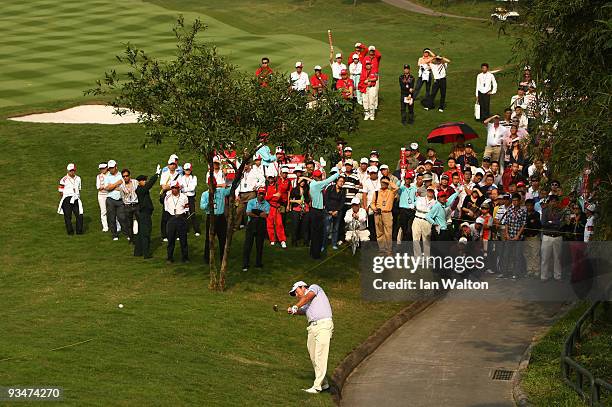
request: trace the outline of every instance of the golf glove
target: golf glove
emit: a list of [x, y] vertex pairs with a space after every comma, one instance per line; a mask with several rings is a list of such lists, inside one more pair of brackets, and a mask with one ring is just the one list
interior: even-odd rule
[[161, 171], [161, 168], [159, 164], [157, 164], [156, 170], [156, 174], [159, 175], [160, 175]]

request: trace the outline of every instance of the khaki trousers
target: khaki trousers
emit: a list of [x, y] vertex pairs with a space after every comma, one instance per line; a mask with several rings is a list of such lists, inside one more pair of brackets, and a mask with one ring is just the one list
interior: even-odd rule
[[[414, 251], [414, 256], [418, 256], [422, 253], [426, 257], [430, 255], [430, 246], [432, 225], [427, 221], [423, 219], [419, 218], [415, 218], [412, 224], [413, 245]], [[424, 241], [423, 242], [423, 249], [421, 249], [420, 240]]]
[[308, 326], [307, 330], [308, 334], [307, 345], [308, 350], [315, 374], [315, 379], [312, 387], [320, 391], [323, 385], [327, 383], [326, 377], [327, 365], [330, 343], [334, 328], [333, 321], [331, 320], [319, 321]]
[[489, 157], [491, 158], [491, 162], [495, 161], [499, 161], [500, 156], [501, 152], [501, 146], [496, 146], [494, 147], [490, 146], [486, 146], [483, 155], [483, 157]]
[[525, 249], [524, 253], [526, 261], [527, 275], [530, 276], [540, 276], [540, 256], [541, 244], [540, 237], [541, 236], [537, 235], [532, 237], [525, 237]]
[[384, 212], [380, 214], [375, 214], [375, 223], [377, 239], [377, 242], [380, 250], [384, 252], [391, 253], [392, 243], [392, 235], [393, 217], [391, 212]]
[[553, 268], [553, 275], [556, 280], [560, 280], [562, 276], [561, 260], [562, 238], [561, 236], [556, 237], [543, 235], [541, 249], [541, 280], [548, 280], [551, 276], [550, 268]]
[[240, 226], [246, 213], [246, 206], [249, 200], [255, 198], [257, 194], [254, 190], [250, 192], [240, 193], [239, 196], [240, 200], [237, 204], [236, 217], [235, 225], [234, 226], [237, 230]]
[[102, 230], [107, 233], [108, 229], [107, 215], [106, 202], [107, 194], [102, 194], [98, 193], [98, 201], [100, 209], [101, 218]]
[[368, 87], [366, 93], [363, 94], [363, 105], [365, 112], [366, 116], [374, 116], [376, 110], [378, 106], [378, 88], [374, 87]]

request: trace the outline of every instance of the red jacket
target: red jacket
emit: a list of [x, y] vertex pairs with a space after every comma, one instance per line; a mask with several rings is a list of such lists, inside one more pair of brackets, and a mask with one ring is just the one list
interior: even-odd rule
[[271, 68], [267, 67], [263, 68], [264, 67], [260, 67], [256, 70], [255, 74], [258, 79], [261, 86], [266, 87], [267, 85], [268, 78], [272, 75], [273, 71]]
[[316, 75], [312, 75], [310, 78], [310, 83], [313, 88], [323, 87], [327, 86], [328, 81], [328, 77], [325, 73], [321, 73], [321, 77], [319, 79]]
[[361, 72], [359, 85], [358, 87], [360, 92], [365, 93], [366, 93], [368, 87], [370, 86], [371, 87], [376, 85], [371, 83], [370, 84], [370, 85], [366, 84], [365, 81], [371, 74], [376, 74], [376, 73], [373, 69], [369, 70], [368, 70], [364, 67]]
[[352, 79], [348, 78], [346, 79], [339, 79], [336, 84], [336, 89], [342, 91], [342, 94], [345, 99], [348, 99], [350, 96], [350, 89], [353, 88], [354, 90], [354, 84]]
[[[266, 191], [266, 195], [265, 199], [269, 202], [271, 206], [276, 208], [287, 205], [289, 193], [291, 188], [291, 184], [289, 179], [283, 179], [279, 177], [276, 183], [268, 185]], [[278, 193], [280, 193], [280, 196], [273, 196]]]
[[369, 51], [365, 47], [364, 50], [365, 52], [361, 55], [360, 61], [365, 68], [365, 58], [370, 58], [372, 63], [372, 68], [373, 72], [378, 73], [380, 64], [381, 57], [382, 57], [381, 53], [377, 50], [374, 50], [375, 55], [373, 56], [369, 55]]

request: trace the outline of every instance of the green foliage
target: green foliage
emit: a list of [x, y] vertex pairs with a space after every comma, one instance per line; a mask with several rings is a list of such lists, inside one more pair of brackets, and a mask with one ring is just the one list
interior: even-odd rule
[[612, 139], [612, 130], [609, 110], [611, 99], [612, 78], [609, 67], [612, 38], [610, 27], [612, 7], [604, 0], [589, 1], [573, 0], [562, 2], [554, 0], [530, 1], [522, 11], [528, 18], [526, 29], [517, 47], [520, 63], [530, 65], [538, 83], [538, 89], [541, 106], [547, 108], [549, 125], [556, 124], [556, 130], [551, 130], [534, 153], [541, 153], [543, 148], [552, 148], [551, 166], [558, 178], [572, 182], [581, 177], [585, 169], [590, 170], [590, 177], [600, 209], [599, 236], [609, 239], [612, 235], [610, 227], [612, 223], [610, 212], [611, 203]]

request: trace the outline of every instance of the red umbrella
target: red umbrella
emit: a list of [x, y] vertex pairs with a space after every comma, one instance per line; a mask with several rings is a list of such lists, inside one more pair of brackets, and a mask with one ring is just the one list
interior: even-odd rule
[[449, 123], [445, 123], [438, 126], [430, 132], [427, 139], [429, 143], [453, 143], [457, 142], [457, 136], [463, 136], [464, 140], [468, 140], [478, 138], [477, 133], [468, 125], [463, 122], [451, 122]]

